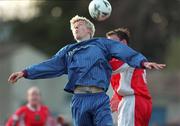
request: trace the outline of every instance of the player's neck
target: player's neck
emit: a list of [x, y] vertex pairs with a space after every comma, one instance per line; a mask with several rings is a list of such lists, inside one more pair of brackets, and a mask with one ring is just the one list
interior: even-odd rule
[[90, 36], [88, 35], [86, 36], [81, 39], [77, 40], [77, 42], [80, 42], [85, 41], [90, 39]]
[[36, 111], [39, 107], [39, 105], [32, 105], [32, 106]]
[[33, 109], [31, 110], [36, 111], [40, 109], [40, 104], [34, 105], [28, 104], [28, 108]]

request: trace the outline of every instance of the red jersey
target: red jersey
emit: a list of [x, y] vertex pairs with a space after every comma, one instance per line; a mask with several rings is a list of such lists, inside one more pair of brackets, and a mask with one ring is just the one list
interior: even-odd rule
[[146, 79], [146, 72], [144, 69], [134, 68], [131, 67], [127, 64], [117, 59], [114, 58], [109, 62], [112, 68], [113, 72], [113, 74], [111, 78], [111, 84], [114, 91], [115, 92], [111, 100], [111, 107], [115, 110], [117, 110], [118, 104], [122, 97], [124, 96], [135, 95], [139, 95], [145, 97], [149, 99], [151, 99], [151, 96], [148, 90]]
[[26, 105], [21, 107], [10, 117], [10, 118], [6, 124], [6, 126], [45, 126], [46, 124], [47, 119], [49, 114], [48, 108], [45, 106], [40, 106], [38, 110], [34, 110], [30, 105]]

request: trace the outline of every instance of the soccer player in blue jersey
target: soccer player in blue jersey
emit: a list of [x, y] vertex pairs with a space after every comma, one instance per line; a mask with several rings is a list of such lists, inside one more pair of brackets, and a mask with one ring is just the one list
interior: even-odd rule
[[68, 45], [61, 49], [50, 59], [38, 64], [30, 66], [23, 70], [19, 72], [12, 73], [9, 78], [9, 83], [15, 83], [19, 79], [23, 77], [29, 79], [37, 79], [57, 77], [61, 76], [63, 74], [67, 74], [69, 80], [65, 87], [64, 91], [70, 92], [74, 94], [71, 105], [72, 109], [72, 113], [73, 123], [76, 126], [113, 126], [110, 107], [109, 102], [109, 97], [105, 94], [109, 86], [112, 70], [108, 62], [108, 61], [114, 57], [123, 61], [129, 64], [130, 66], [138, 68], [144, 68], [153, 69], [151, 68], [161, 69], [166, 65], [162, 64], [158, 64], [153, 62], [148, 62], [146, 58], [141, 54], [137, 52], [125, 45], [110, 39], [102, 38], [93, 38], [95, 30], [94, 24], [84, 17], [76, 16], [70, 20], [72, 33], [77, 43]]

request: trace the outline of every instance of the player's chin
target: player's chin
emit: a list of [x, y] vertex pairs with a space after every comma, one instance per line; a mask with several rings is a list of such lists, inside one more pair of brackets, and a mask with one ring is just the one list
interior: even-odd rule
[[39, 105], [40, 102], [37, 100], [36, 101], [32, 101], [29, 103], [33, 106]]
[[77, 40], [77, 42], [80, 42], [81, 41], [81, 37], [77, 36], [76, 35], [75, 40]]
[[75, 38], [79, 40], [81, 38], [80, 35], [77, 34], [76, 33]]

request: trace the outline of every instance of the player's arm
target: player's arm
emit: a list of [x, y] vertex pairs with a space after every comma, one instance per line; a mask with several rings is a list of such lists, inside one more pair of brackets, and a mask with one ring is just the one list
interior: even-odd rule
[[21, 118], [22, 115], [23, 117], [23, 108], [19, 108], [9, 119], [6, 123], [6, 126], [18, 126], [19, 122]]
[[52, 57], [52, 58], [38, 64], [33, 65], [29, 67], [28, 67], [22, 71], [13, 73], [10, 76], [8, 80], [10, 83], [14, 83], [18, 81], [17, 80], [23, 77], [27, 78], [28, 79], [37, 79], [50, 78], [60, 76], [63, 74], [66, 74], [67, 70], [65, 69], [67, 68], [66, 65], [65, 57], [66, 49], [68, 47], [64, 47]]
[[165, 64], [160, 64], [153, 62], [148, 62], [145, 56], [144, 57], [141, 53], [137, 52], [131, 48], [124, 44], [117, 42], [113, 40], [107, 39], [105, 39], [101, 40], [106, 42], [103, 42], [108, 50], [112, 58], [113, 57], [114, 57], [125, 62], [132, 67], [139, 68], [145, 68], [150, 69], [154, 68], [157, 69], [161, 69], [165, 67]]

